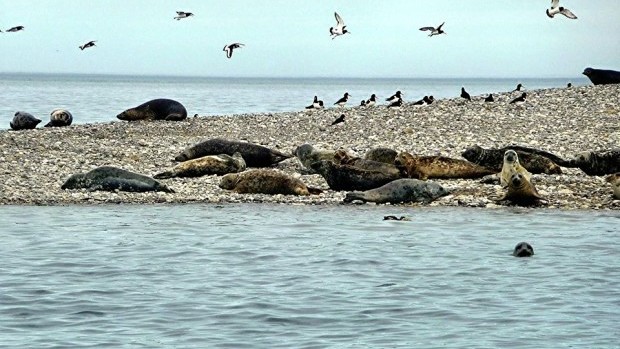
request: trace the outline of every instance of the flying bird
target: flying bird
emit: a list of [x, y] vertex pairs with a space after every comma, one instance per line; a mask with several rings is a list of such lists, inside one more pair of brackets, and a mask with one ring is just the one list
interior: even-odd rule
[[442, 30], [442, 28], [445, 23], [445, 22], [436, 28], [432, 27], [423, 27], [418, 30], [423, 31], [431, 31], [431, 33], [427, 36], [431, 37], [435, 35], [446, 34], [445, 31]]
[[342, 107], [344, 107], [347, 102], [349, 97], [351, 97], [352, 96], [347, 93], [349, 92], [345, 92], [344, 96], [338, 100], [338, 101], [334, 103], [334, 105], [338, 105]]
[[226, 51], [226, 54], [227, 58], [231, 58], [233, 53], [233, 50], [242, 47], [240, 46], [244, 46], [244, 44], [238, 43], [231, 43], [233, 44], [226, 45], [223, 50], [224, 51]]
[[559, 6], [559, 0], [552, 0], [551, 3], [552, 3], [551, 8], [546, 10], [546, 13], [548, 17], [553, 18], [557, 14], [561, 14], [565, 16], [570, 19], [577, 19], [577, 16], [573, 14], [570, 10], [564, 7]]
[[333, 121], [331, 125], [332, 125], [332, 126], [337, 124], [342, 123], [346, 120], [344, 120], [345, 118], [345, 114], [341, 114], [338, 118]]
[[350, 33], [346, 28], [346, 26], [343, 20], [336, 12], [334, 13], [337, 23], [335, 27], [330, 27], [330, 37], [331, 35], [333, 40], [334, 39], [339, 36], [345, 34]]
[[17, 27], [13, 27], [5, 31], [8, 32], [16, 32], [24, 30], [24, 26], [15, 26]]
[[469, 93], [465, 91], [464, 87], [462, 87], [460, 97], [461, 97], [469, 101], [471, 101], [471, 98]]
[[488, 97], [486, 97], [484, 101], [487, 102], [494, 102], [494, 98], [492, 94], [490, 93]]
[[525, 103], [526, 99], [526, 95], [525, 91], [522, 95], [512, 100], [509, 104], [515, 104], [520, 105], [524, 103]]
[[97, 41], [90, 41], [85, 44], [78, 47], [82, 50], [83, 50], [90, 47], [96, 46], [95, 43]]
[[191, 16], [194, 16], [194, 14], [190, 12], [178, 11], [176, 11], [177, 15], [177, 16], [173, 17], [175, 18], [173, 19], [180, 20], [184, 18], [187, 18]]
[[400, 99], [402, 99], [402, 95], [401, 91], [396, 91], [396, 93], [385, 100], [388, 101], [386, 102], [392, 103]]

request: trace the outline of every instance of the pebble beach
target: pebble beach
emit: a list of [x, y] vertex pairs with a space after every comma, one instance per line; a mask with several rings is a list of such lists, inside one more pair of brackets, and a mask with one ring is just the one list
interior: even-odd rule
[[[521, 106], [507, 104], [521, 92], [494, 93], [495, 103], [483, 103], [484, 96], [472, 96], [472, 103], [459, 98], [438, 100], [431, 105], [416, 107], [406, 103], [400, 110], [389, 109], [382, 105], [367, 107], [339, 107], [307, 111], [301, 106], [299, 112], [193, 117], [181, 122], [143, 121], [130, 123], [117, 120], [115, 114], [131, 106], [121, 106], [110, 113], [110, 122], [19, 131], [1, 130], [0, 136], [0, 205], [55, 205], [121, 203], [125, 204], [261, 202], [291, 204], [340, 204], [346, 192], [331, 191], [321, 175], [309, 174], [295, 157], [284, 161], [275, 167], [298, 177], [307, 184], [325, 190], [321, 195], [302, 196], [247, 194], [239, 194], [218, 188], [220, 177], [176, 178], [160, 180], [176, 192], [135, 193], [76, 190], [61, 190], [61, 186], [70, 175], [106, 165], [113, 166], [150, 176], [170, 168], [176, 164], [173, 160], [184, 148], [211, 138], [248, 141], [290, 153], [299, 145], [308, 143], [319, 149], [344, 149], [361, 157], [373, 147], [386, 147], [421, 155], [441, 155], [461, 159], [462, 150], [475, 144], [490, 149], [515, 144], [546, 150], [566, 159], [582, 151], [619, 148], [620, 144], [620, 85], [604, 85], [528, 91], [527, 102]], [[601, 176], [589, 176], [575, 168], [562, 168], [563, 174], [553, 175], [535, 174], [532, 181], [545, 200], [541, 207], [561, 209], [620, 209], [620, 200], [613, 200], [611, 185]], [[453, 193], [432, 202], [429, 206], [504, 207], [492, 199], [502, 196], [504, 190], [498, 185], [484, 184], [479, 180], [435, 180]], [[345, 123], [329, 126], [340, 114], [346, 114]]]

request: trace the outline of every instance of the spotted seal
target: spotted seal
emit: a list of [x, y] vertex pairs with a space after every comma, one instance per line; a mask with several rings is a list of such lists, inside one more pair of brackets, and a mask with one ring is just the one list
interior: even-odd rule
[[31, 114], [26, 112], [19, 111], [14, 114], [13, 120], [9, 124], [12, 130], [16, 130], [35, 129], [38, 124], [42, 121]]
[[219, 138], [214, 138], [199, 143], [189, 147], [182, 151], [179, 155], [175, 157], [175, 161], [181, 162], [197, 158], [208, 155], [216, 155], [223, 154], [232, 155], [238, 151], [245, 161], [248, 167], [269, 167], [291, 157], [291, 155], [259, 145], [247, 142], [232, 141]]
[[398, 153], [397, 151], [389, 148], [382, 147], [379, 147], [368, 150], [364, 156], [364, 159], [369, 160], [381, 162], [389, 164], [394, 164], [394, 161]]
[[69, 126], [72, 124], [73, 118], [72, 114], [68, 111], [64, 109], [56, 109], [51, 112], [50, 117], [50, 121], [43, 127], [60, 127]]
[[159, 179], [177, 177], [198, 177], [206, 175], [224, 175], [224, 174], [240, 172], [246, 170], [246, 164], [240, 153], [237, 152], [230, 156], [226, 154], [214, 155], [210, 155], [186, 161], [181, 163], [170, 170], [155, 175], [154, 178]]
[[529, 243], [525, 242], [520, 242], [514, 247], [513, 252], [513, 256], [518, 257], [530, 257], [535, 254], [534, 253], [534, 249], [533, 248]]
[[334, 162], [341, 165], [346, 165], [358, 168], [364, 170], [373, 171], [377, 171], [382, 172], [388, 174], [392, 174], [400, 176], [400, 170], [393, 164], [371, 160], [369, 160], [353, 156], [344, 150], [340, 149], [335, 152], [334, 157]]
[[416, 202], [429, 203], [450, 193], [440, 185], [436, 183], [414, 179], [397, 179], [377, 188], [364, 191], [356, 191], [345, 194], [344, 202], [347, 203], [357, 200], [365, 202], [386, 203], [401, 203]]
[[464, 160], [457, 159], [441, 156], [415, 156], [406, 152], [400, 152], [397, 156], [395, 160], [396, 167], [400, 169], [404, 177], [426, 180], [430, 178], [439, 178], [443, 179], [460, 178], [478, 178], [495, 173], [495, 171]]
[[299, 160], [306, 169], [311, 169], [312, 163], [323, 160], [330, 161], [334, 160], [335, 151], [331, 150], [324, 150], [318, 149], [307, 143], [296, 147], [293, 153]]
[[573, 160], [577, 167], [578, 167], [588, 175], [592, 176], [605, 175], [620, 172], [620, 148], [597, 151], [590, 151], [582, 152], [576, 155]]
[[521, 165], [531, 173], [536, 174], [562, 174], [560, 166], [569, 167], [577, 167], [569, 160], [565, 160], [554, 154], [542, 150], [521, 146], [509, 146], [502, 148], [495, 148], [485, 149], [479, 146], [475, 145], [464, 150], [461, 155], [470, 162], [492, 169], [497, 172], [500, 172], [503, 166], [503, 159], [504, 155], [507, 150], [513, 150], [517, 152]]
[[187, 109], [179, 102], [174, 100], [161, 98], [163, 99], [156, 99], [148, 101], [136, 107], [128, 109], [117, 115], [118, 119], [127, 121], [148, 120], [180, 121], [187, 118]]
[[594, 85], [609, 84], [620, 84], [620, 71], [596, 69], [589, 67], [584, 70], [582, 74], [587, 76]]
[[150, 177], [139, 174], [122, 169], [110, 166], [102, 166], [85, 173], [72, 174], [61, 187], [61, 189], [83, 189], [109, 191], [115, 190], [133, 192], [160, 191], [170, 193], [174, 193], [174, 191]]
[[326, 181], [332, 190], [340, 191], [367, 190], [377, 188], [394, 180], [401, 178], [399, 173], [390, 172], [390, 173], [360, 169], [354, 166], [337, 164], [331, 161], [323, 160], [312, 164], [312, 169], [321, 175]]
[[501, 186], [506, 187], [508, 186], [513, 174], [515, 173], [519, 173], [529, 181], [531, 180], [531, 174], [520, 164], [519, 159], [517, 153], [513, 150], [507, 150], [504, 155], [503, 165], [500, 174], [500, 182]]
[[606, 177], [606, 181], [612, 184], [613, 190], [613, 195], [615, 199], [620, 200], [620, 172], [613, 174]]
[[257, 193], [274, 195], [278, 194], [289, 195], [302, 195], [319, 194], [321, 190], [307, 187], [300, 179], [291, 176], [281, 171], [273, 169], [256, 169], [238, 173], [232, 173], [224, 175], [221, 179], [219, 185], [220, 188], [234, 191], [238, 193]]
[[507, 200], [515, 204], [524, 206], [536, 204], [540, 200], [544, 199], [537, 191], [531, 181], [520, 173], [516, 172], [512, 174], [512, 175], [508, 184], [508, 188], [507, 192], [503, 197], [498, 199], [497, 201], [503, 201]]

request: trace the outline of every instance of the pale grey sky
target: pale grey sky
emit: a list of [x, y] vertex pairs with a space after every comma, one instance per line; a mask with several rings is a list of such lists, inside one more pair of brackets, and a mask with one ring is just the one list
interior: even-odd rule
[[[620, 70], [620, 0], [561, 0], [561, 4], [572, 10], [579, 18], [572, 21], [560, 15], [551, 20], [545, 13], [551, 0], [446, 0], [422, 1], [334, 0], [330, 1], [286, 0], [267, 1], [245, 0], [187, 0], [183, 1], [149, 0], [0, 0], [0, 30], [23, 24], [26, 30], [16, 33], [0, 33], [0, 72], [40, 72], [209, 76], [344, 77], [570, 77], [579, 75], [586, 66]], [[351, 33], [331, 41], [328, 28], [335, 24], [334, 11], [342, 16]], [[440, 25], [444, 21], [447, 34], [430, 38], [419, 27]], [[233, 41], [247, 45], [235, 52], [232, 59], [227, 59], [221, 48]], [[180, 21], [173, 20], [176, 10], [193, 12], [196, 16]], [[97, 47], [81, 51], [77, 47], [91, 40], [97, 40]]]

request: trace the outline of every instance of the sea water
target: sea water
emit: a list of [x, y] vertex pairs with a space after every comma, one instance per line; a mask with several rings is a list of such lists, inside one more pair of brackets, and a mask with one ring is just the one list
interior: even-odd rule
[[[421, 208], [367, 205], [353, 206], [301, 206], [260, 204], [122, 205], [41, 207], [25, 206], [0, 206], [0, 348], [538, 348], [618, 348], [620, 333], [620, 213], [611, 211], [564, 211], [540, 209], [507, 209]], [[536, 254], [530, 258], [514, 258], [510, 252], [519, 241], [531, 242]], [[408, 216], [410, 221], [383, 221], [383, 215]]]

